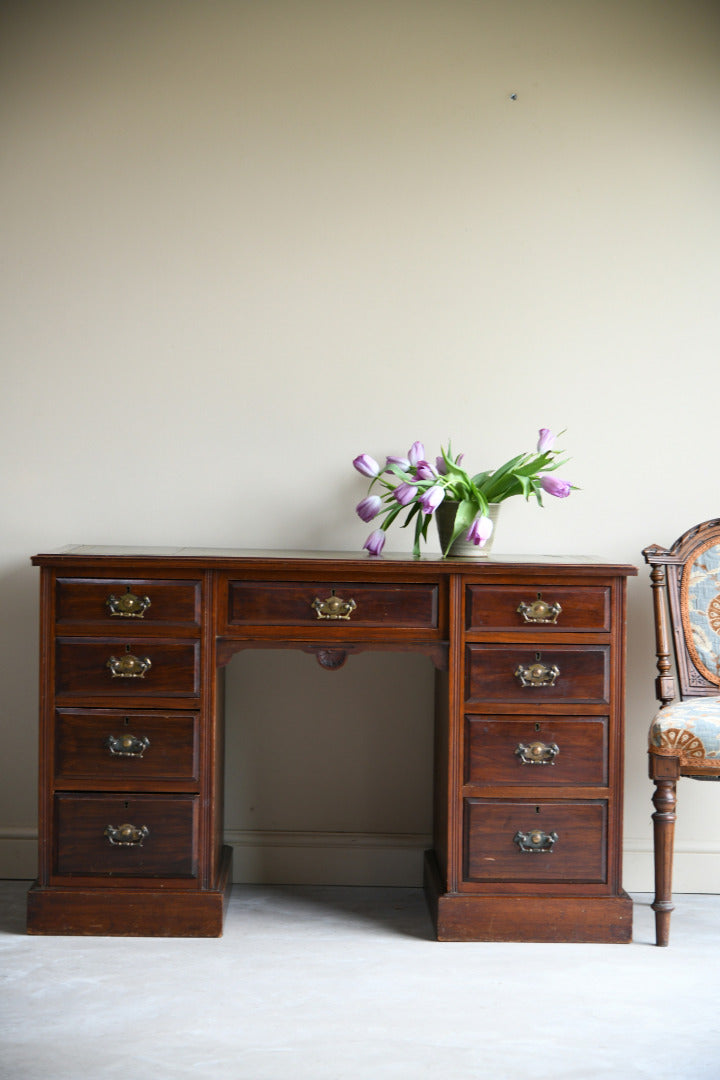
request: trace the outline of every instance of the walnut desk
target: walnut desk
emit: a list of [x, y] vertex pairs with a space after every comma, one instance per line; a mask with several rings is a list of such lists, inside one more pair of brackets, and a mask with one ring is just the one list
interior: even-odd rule
[[294, 648], [313, 653], [324, 668], [334, 669], [360, 649], [408, 650], [426, 653], [436, 668], [433, 849], [425, 857], [425, 888], [438, 939], [626, 942], [631, 936], [631, 901], [621, 886], [622, 790], [626, 580], [635, 567], [553, 557], [453, 559], [323, 553], [76, 547], [32, 559], [41, 569], [40, 741], [40, 853], [38, 878], [28, 896], [28, 932], [52, 934], [219, 936], [231, 880], [231, 849], [223, 845], [223, 667], [236, 651], [252, 648]]

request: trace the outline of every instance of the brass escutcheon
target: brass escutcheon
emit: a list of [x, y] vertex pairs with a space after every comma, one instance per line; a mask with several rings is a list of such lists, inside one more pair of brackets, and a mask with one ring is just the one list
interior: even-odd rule
[[137, 737], [131, 734], [127, 734], [119, 737], [111, 735], [107, 738], [105, 744], [111, 755], [117, 757], [126, 757], [139, 758], [143, 757], [145, 750], [149, 748], [150, 744], [150, 740], [147, 736]]
[[540, 741], [536, 741], [528, 745], [522, 743], [518, 744], [515, 753], [523, 764], [536, 765], [555, 765], [555, 759], [559, 753], [559, 746], [555, 743], [546, 744]]
[[561, 605], [557, 602], [549, 603], [542, 598], [540, 593], [534, 601], [522, 601], [516, 610], [522, 616], [524, 623], [543, 624], [555, 624], [562, 611]]
[[104, 831], [104, 835], [113, 846], [136, 847], [142, 846], [144, 841], [149, 835], [149, 829], [146, 825], [138, 826], [127, 823], [119, 826], [108, 825]]
[[126, 645], [126, 653], [119, 657], [111, 655], [106, 664], [113, 678], [144, 678], [146, 673], [152, 668], [150, 657], [138, 657], [129, 652], [130, 647]]
[[559, 669], [556, 664], [548, 665], [537, 659], [535, 662], [529, 665], [518, 665], [514, 673], [515, 677], [519, 679], [522, 686], [540, 687], [547, 686], [554, 686], [557, 678], [561, 674]]
[[553, 848], [559, 837], [556, 831], [547, 833], [539, 829], [534, 829], [528, 832], [518, 831], [512, 839], [522, 853], [537, 853], [552, 852]]
[[335, 595], [335, 590], [332, 588], [330, 596], [323, 600], [316, 597], [311, 604], [311, 608], [316, 611], [317, 619], [344, 620], [349, 620], [352, 612], [356, 609], [357, 605], [354, 599], [345, 600]]
[[115, 616], [123, 618], [143, 618], [146, 610], [152, 605], [149, 596], [140, 597], [134, 594], [128, 585], [126, 593], [120, 596], [110, 595], [106, 601], [111, 616]]

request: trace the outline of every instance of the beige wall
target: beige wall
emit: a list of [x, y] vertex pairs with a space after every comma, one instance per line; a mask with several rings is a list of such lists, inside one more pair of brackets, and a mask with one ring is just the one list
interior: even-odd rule
[[[36, 577], [28, 556], [73, 542], [360, 548], [367, 530], [352, 512], [365, 487], [349, 465], [356, 453], [404, 452], [416, 437], [435, 450], [448, 436], [478, 470], [533, 444], [537, 427], [567, 428], [568, 476], [584, 490], [541, 511], [521, 503], [505, 508], [496, 543], [504, 552], [568, 552], [637, 563], [648, 542], [670, 543], [688, 525], [719, 514], [717, 474], [720, 22], [716, 3], [691, 0], [295, 0], [121, 3], [13, 0], [2, 7], [0, 78], [3, 232], [0, 427], [2, 441], [0, 875], [33, 874], [36, 812]], [[363, 656], [339, 673], [321, 673], [305, 655], [235, 657], [229, 672], [229, 836], [238, 845], [240, 875], [408, 880], [429, 825], [431, 672], [423, 658]], [[650, 889], [649, 794], [644, 749], [655, 675], [645, 568], [630, 590], [626, 838], [626, 886]], [[676, 883], [679, 889], [720, 888], [719, 805], [714, 787], [685, 782], [681, 792]], [[280, 770], [267, 765], [280, 747]]]

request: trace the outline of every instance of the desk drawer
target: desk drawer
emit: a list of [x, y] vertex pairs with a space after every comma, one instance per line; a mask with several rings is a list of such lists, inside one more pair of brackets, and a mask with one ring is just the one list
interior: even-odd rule
[[522, 646], [483, 644], [466, 645], [465, 664], [465, 702], [470, 705], [488, 702], [527, 702], [533, 705], [567, 702], [608, 704], [609, 698], [609, 646], [572, 646], [544, 644]]
[[56, 686], [58, 696], [71, 695], [106, 696], [130, 701], [140, 697], [197, 695], [199, 691], [199, 643], [191, 641], [183, 642], [167, 642], [154, 639], [104, 639], [89, 641], [83, 639], [59, 638], [56, 644]]
[[135, 790], [137, 785], [164, 782], [198, 783], [198, 713], [132, 712], [129, 716], [118, 710], [71, 710], [61, 709], [56, 711], [55, 728], [55, 784], [66, 787], [79, 784], [96, 789], [109, 784], [118, 789]]
[[198, 797], [193, 795], [157, 796], [130, 795], [126, 798], [110, 795], [73, 794], [57, 794], [55, 801], [57, 846], [56, 851], [56, 870], [58, 874], [131, 876], [192, 877], [197, 876], [197, 835]]
[[489, 585], [467, 584], [465, 594], [466, 629], [470, 631], [532, 629], [542, 636], [564, 631], [608, 632], [610, 628], [610, 589], [602, 586], [585, 586]]
[[231, 626], [270, 625], [318, 627], [325, 631], [330, 627], [352, 627], [436, 628], [438, 624], [438, 583], [376, 583], [344, 581], [332, 582], [297, 582], [229, 581], [228, 621]]
[[133, 627], [132, 633], [139, 632], [146, 626], [171, 626], [200, 627], [201, 582], [197, 580], [173, 580], [137, 578], [75, 578], [57, 577], [56, 582], [56, 621], [59, 625], [75, 623], [89, 623], [120, 628], [124, 625]]
[[543, 787], [551, 785], [605, 786], [608, 779], [608, 717], [559, 717], [534, 715], [496, 718], [481, 716], [465, 716], [465, 783], [477, 785], [505, 785]]
[[605, 801], [545, 802], [501, 801], [468, 799], [464, 809], [464, 847], [465, 877], [467, 881], [570, 882], [603, 883], [606, 877], [607, 805]]

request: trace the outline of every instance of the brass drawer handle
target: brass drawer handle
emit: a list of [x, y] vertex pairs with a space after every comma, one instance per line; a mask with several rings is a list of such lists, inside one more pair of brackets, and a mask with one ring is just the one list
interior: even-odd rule
[[150, 744], [150, 739], [146, 736], [138, 737], [130, 734], [126, 734], [120, 737], [112, 735], [108, 736], [105, 744], [111, 755], [117, 757], [142, 758], [145, 750], [149, 748]]
[[535, 741], [528, 745], [519, 742], [514, 754], [518, 756], [522, 764], [535, 765], [555, 765], [555, 759], [559, 753], [559, 746], [555, 743], [546, 744], [540, 741]]
[[562, 611], [561, 605], [557, 602], [547, 603], [539, 593], [537, 597], [533, 602], [522, 601], [517, 608], [517, 613], [521, 615], [524, 623], [541, 624], [556, 624], [558, 617]]
[[521, 852], [528, 853], [539, 853], [552, 852], [554, 844], [558, 841], [558, 834], [554, 831], [546, 834], [543, 830], [536, 829], [525, 833], [518, 831], [513, 839]]
[[144, 678], [146, 673], [152, 668], [150, 657], [137, 657], [130, 652], [130, 646], [126, 646], [126, 653], [120, 656], [110, 656], [106, 664], [113, 678]]
[[106, 601], [111, 616], [116, 616], [122, 618], [143, 618], [146, 611], [152, 605], [149, 596], [140, 597], [131, 592], [129, 585], [126, 592], [120, 596], [110, 595]]
[[556, 664], [548, 665], [539, 660], [539, 655], [534, 663], [527, 665], [519, 664], [514, 673], [515, 677], [519, 679], [522, 686], [538, 687], [549, 686], [554, 686], [556, 681], [560, 674], [560, 671]]
[[352, 612], [356, 609], [357, 605], [354, 599], [345, 600], [335, 595], [335, 590], [332, 588], [330, 596], [323, 600], [316, 597], [311, 604], [311, 608], [316, 611], [317, 619], [344, 620], [349, 620]]
[[141, 847], [144, 841], [149, 835], [149, 828], [145, 825], [137, 826], [128, 823], [118, 826], [108, 825], [104, 831], [104, 835], [113, 846], [134, 847]]

